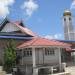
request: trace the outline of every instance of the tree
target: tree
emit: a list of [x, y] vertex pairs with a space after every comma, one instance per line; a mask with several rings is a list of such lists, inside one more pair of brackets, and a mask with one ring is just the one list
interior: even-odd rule
[[11, 72], [13, 67], [15, 67], [16, 63], [16, 54], [15, 47], [13, 43], [13, 39], [12, 41], [11, 39], [5, 48], [4, 57], [4, 68], [7, 72]]

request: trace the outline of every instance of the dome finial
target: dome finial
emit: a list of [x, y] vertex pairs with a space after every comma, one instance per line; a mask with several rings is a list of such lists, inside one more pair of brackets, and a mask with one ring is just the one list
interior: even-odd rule
[[63, 17], [64, 16], [71, 16], [71, 11], [67, 9], [64, 11]]

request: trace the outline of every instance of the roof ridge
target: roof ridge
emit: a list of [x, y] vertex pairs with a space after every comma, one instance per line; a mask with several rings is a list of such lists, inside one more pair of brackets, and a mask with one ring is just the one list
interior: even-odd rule
[[31, 40], [32, 41], [31, 46], [38, 38], [37, 39], [36, 37]]

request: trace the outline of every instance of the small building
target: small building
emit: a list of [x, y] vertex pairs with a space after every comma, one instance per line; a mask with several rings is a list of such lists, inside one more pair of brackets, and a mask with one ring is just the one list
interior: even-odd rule
[[11, 39], [13, 39], [13, 41], [15, 44], [15, 46], [20, 43], [24, 41], [25, 41], [29, 40], [33, 38], [34, 35], [35, 37], [35, 34], [29, 29], [24, 25], [22, 21], [18, 21], [12, 22], [10, 21], [6, 18], [1, 22], [0, 27], [0, 63], [3, 63], [4, 59], [4, 52], [5, 48], [7, 45], [7, 43], [8, 45], [10, 41], [12, 44]]
[[62, 58], [60, 57], [64, 56], [62, 54], [63, 49], [65, 49], [64, 51], [69, 48], [70, 48], [70, 44], [62, 43], [64, 42], [59, 42], [54, 40], [50, 40], [36, 36], [37, 35], [25, 26], [24, 25], [22, 21], [18, 21], [14, 22], [9, 21], [6, 17], [0, 25], [0, 63], [2, 62], [3, 64], [4, 58], [4, 52], [5, 48], [7, 45], [8, 44], [11, 42], [12, 44], [11, 39], [15, 40], [14, 41], [16, 47], [17, 45], [17, 50], [16, 50], [18, 61], [17, 59], [18, 63], [17, 66], [19, 67], [21, 71], [24, 71], [21, 73], [26, 72], [23, 74], [29, 75], [27, 74], [31, 75], [31, 74], [35, 75], [41, 72], [42, 72], [45, 68], [47, 72], [48, 69], [52, 69], [50, 71], [50, 73], [53, 73], [53, 68], [55, 71], [55, 68], [59, 69], [60, 71], [62, 70], [61, 65], [62, 65], [61, 60]]
[[37, 74], [41, 72], [44, 73], [45, 72], [46, 74], [45, 70], [46, 71], [50, 70], [49, 73], [53, 73], [53, 69], [54, 71], [55, 69], [54, 70], [55, 66], [57, 71], [59, 68], [59, 71], [63, 71], [63, 68], [60, 66], [62, 66], [61, 59], [61, 52], [63, 48], [67, 49], [65, 48], [70, 48], [71, 45], [69, 44], [63, 43], [58, 41], [52, 40], [47, 39], [39, 37], [37, 37], [33, 38], [33, 39], [23, 43], [17, 46], [17, 56], [21, 57], [20, 58], [19, 61], [20, 69], [25, 72], [26, 75], [31, 75], [31, 74], [35, 75], [39, 75]]

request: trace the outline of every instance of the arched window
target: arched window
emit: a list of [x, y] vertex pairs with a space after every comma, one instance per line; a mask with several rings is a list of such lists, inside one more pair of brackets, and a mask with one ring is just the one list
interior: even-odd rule
[[69, 22], [71, 20], [70, 16], [69, 18]]
[[64, 21], [66, 21], [66, 18], [64, 18]]

